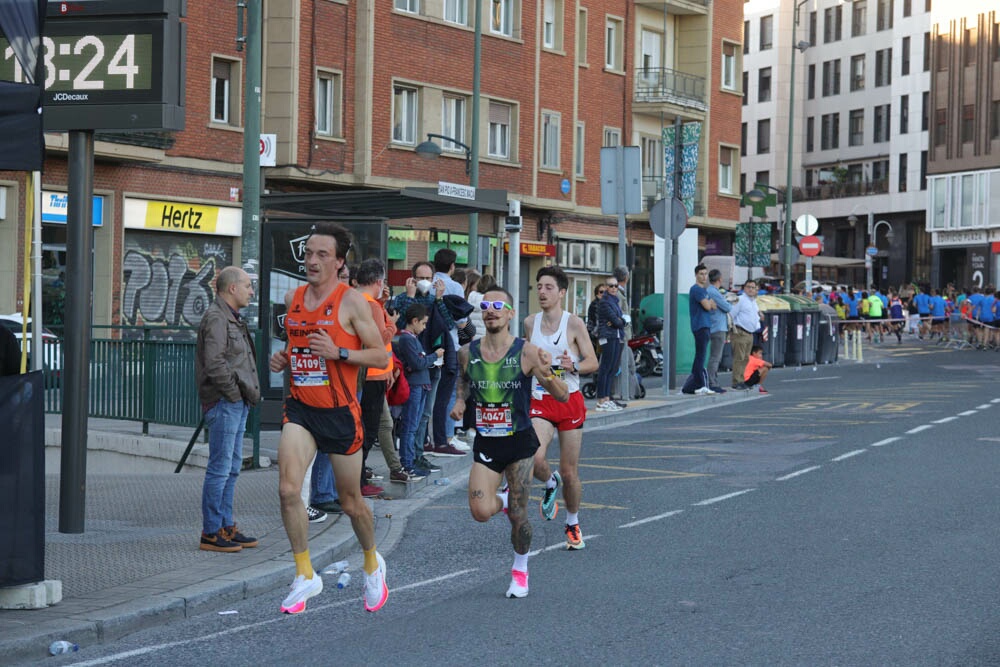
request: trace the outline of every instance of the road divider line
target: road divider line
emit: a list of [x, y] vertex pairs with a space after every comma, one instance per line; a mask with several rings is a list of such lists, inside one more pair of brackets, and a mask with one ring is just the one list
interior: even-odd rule
[[[236, 626], [202, 636], [189, 638], [150, 646], [105, 656], [84, 662], [72, 663], [75, 667], [90, 667], [128, 659], [134, 657], [145, 655], [167, 649], [216, 639], [221, 637], [256, 628], [293, 619], [295, 615], [280, 614], [271, 618], [251, 623]], [[471, 568], [405, 585], [391, 588], [390, 592], [397, 592], [429, 585], [478, 571], [479, 568]], [[327, 604], [309, 607], [309, 612], [316, 612], [327, 609], [358, 604], [358, 598], [351, 594], [350, 598]]]
[[682, 513], [684, 510], [674, 510], [669, 512], [635, 521], [620, 525], [618, 528], [628, 528], [663, 519]]
[[837, 462], [845, 460], [864, 453], [868, 450], [866, 449], [861, 449], [857, 450], [854, 450], [841, 455], [830, 460], [833, 462]]
[[983, 410], [988, 408], [991, 407], [990, 404], [982, 404], [978, 406], [975, 408], [978, 410]]
[[958, 419], [958, 416], [951, 416], [940, 419], [932, 421], [931, 423], [936, 424], [942, 424], [950, 422]]
[[752, 488], [708, 499], [694, 503], [692, 503], [692, 506], [705, 506], [724, 501], [756, 490]]
[[[566, 542], [559, 542], [533, 551], [529, 551], [529, 556], [533, 557], [541, 553], [561, 549], [566, 551]], [[599, 533], [598, 534], [586, 535], [582, 536], [585, 540], [589, 540], [600, 537]]]
[[929, 424], [925, 424], [914, 428], [909, 430], [904, 433], [908, 434], [914, 434], [933, 428], [933, 426]]
[[989, 401], [993, 404], [1000, 403], [1000, 398], [996, 398]]
[[776, 477], [776, 481], [785, 481], [810, 472], [817, 470], [821, 468], [821, 466], [813, 466], [807, 468], [796, 471], [777, 478]]
[[976, 414], [977, 410], [968, 410], [957, 414], [959, 415], [957, 416], [970, 416]]
[[891, 437], [871, 444], [870, 447], [879, 447], [887, 445], [900, 440], [900, 437]]

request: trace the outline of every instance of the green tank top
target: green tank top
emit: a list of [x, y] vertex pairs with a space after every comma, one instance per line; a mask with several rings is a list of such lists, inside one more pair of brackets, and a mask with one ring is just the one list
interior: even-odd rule
[[871, 317], [881, 317], [883, 313], [883, 305], [881, 299], [876, 295], [871, 295], [868, 300], [868, 315]]
[[481, 338], [470, 343], [469, 358], [466, 373], [469, 383], [471, 398], [475, 411], [475, 421], [477, 432], [484, 437], [504, 437], [532, 428], [530, 418], [531, 380], [522, 372], [521, 353], [525, 340], [516, 337], [505, 356], [495, 363], [486, 362], [481, 355]]

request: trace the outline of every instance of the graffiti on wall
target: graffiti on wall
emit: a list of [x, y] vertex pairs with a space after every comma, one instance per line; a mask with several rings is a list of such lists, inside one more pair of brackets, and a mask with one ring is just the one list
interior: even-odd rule
[[123, 291], [121, 302], [123, 323], [131, 325], [197, 326], [203, 314], [214, 299], [214, 284], [217, 273], [228, 264], [232, 254], [232, 240], [214, 237], [210, 240], [180, 235], [138, 232], [126, 234], [126, 252], [123, 259]]

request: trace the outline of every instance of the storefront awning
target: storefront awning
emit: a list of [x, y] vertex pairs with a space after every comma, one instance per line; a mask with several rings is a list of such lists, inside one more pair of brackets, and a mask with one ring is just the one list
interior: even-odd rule
[[263, 213], [273, 219], [291, 217], [321, 219], [334, 219], [346, 217], [370, 217], [390, 220], [394, 219], [441, 216], [475, 213], [489, 213], [507, 215], [507, 190], [474, 189], [474, 199], [439, 194], [439, 190], [434, 188], [404, 188], [393, 190], [373, 189], [299, 193], [274, 193], [261, 196], [261, 206]]

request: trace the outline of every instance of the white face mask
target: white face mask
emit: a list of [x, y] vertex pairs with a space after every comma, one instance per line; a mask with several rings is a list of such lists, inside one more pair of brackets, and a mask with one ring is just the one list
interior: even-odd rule
[[424, 279], [418, 281], [416, 286], [418, 291], [423, 294], [428, 294], [432, 286], [432, 282], [428, 280]]

